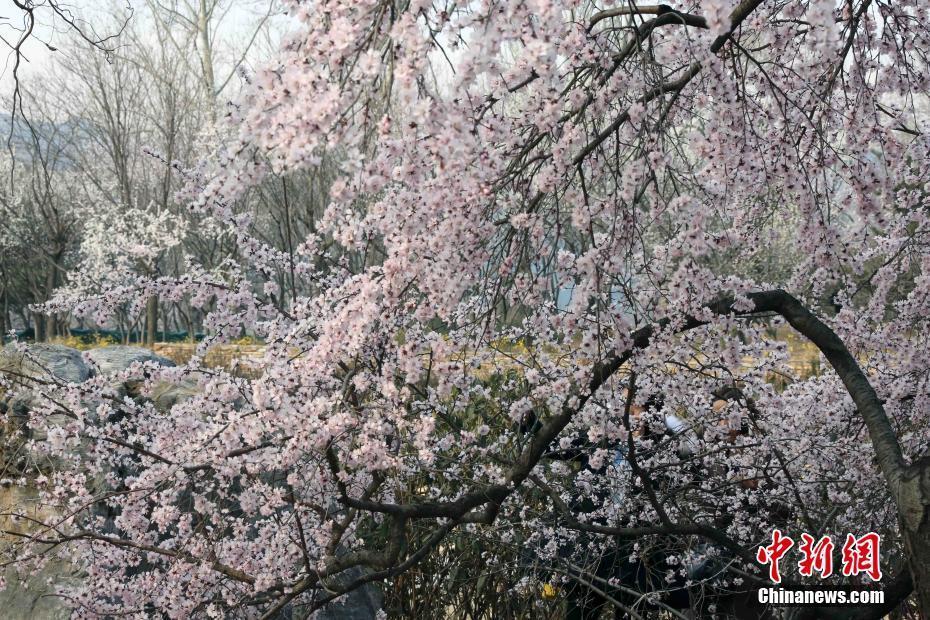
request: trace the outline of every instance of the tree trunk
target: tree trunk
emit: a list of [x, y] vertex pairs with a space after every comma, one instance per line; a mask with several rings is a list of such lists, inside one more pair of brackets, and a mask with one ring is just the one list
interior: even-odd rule
[[157, 294], [148, 298], [146, 306], [145, 331], [144, 342], [145, 346], [152, 348], [155, 344], [158, 318], [159, 303]]
[[[855, 358], [837, 334], [792, 296], [784, 291], [776, 290], [748, 294], [755, 308], [747, 314], [763, 312], [776, 312], [785, 318], [791, 326], [818, 347], [834, 369], [856, 405], [858, 412], [868, 431], [879, 469], [892, 495], [898, 516], [913, 589], [919, 605], [922, 619], [930, 620], [930, 454], [908, 464], [894, 428], [877, 393]], [[725, 297], [709, 306], [717, 314], [726, 314], [734, 311], [732, 299]], [[623, 360], [619, 356], [611, 361], [610, 369], [619, 368]], [[693, 320], [692, 326], [703, 324], [700, 320]]]
[[162, 331], [161, 342], [167, 342], [167, 333], [170, 323], [169, 309], [167, 305], [161, 307], [161, 311], [162, 315], [161, 322]]
[[33, 312], [34, 334], [34, 338], [35, 342], [44, 342], [46, 338], [45, 333], [45, 323], [41, 314], [37, 312]]
[[924, 457], [913, 464], [901, 479], [897, 493], [897, 501], [905, 552], [922, 618], [930, 618], [930, 457]]
[[9, 328], [7, 324], [7, 316], [6, 291], [4, 290], [3, 296], [4, 302], [2, 307], [0, 307], [0, 345], [2, 345], [3, 341]]
[[216, 96], [216, 81], [214, 71], [214, 63], [212, 45], [210, 34], [210, 17], [211, 10], [207, 4], [207, 0], [200, 0], [197, 21], [198, 36], [200, 40], [199, 50], [203, 73], [204, 87], [208, 94], [209, 113], [212, 122], [216, 123], [216, 108], [213, 101]]
[[45, 314], [44, 317], [45, 326], [44, 330], [45, 338], [46, 340], [50, 340], [56, 336], [56, 325], [57, 323], [55, 314]]
[[[56, 288], [58, 277], [58, 269], [62, 256], [63, 252], [59, 251], [52, 256], [51, 264], [46, 275], [44, 298], [46, 301], [51, 299]], [[44, 331], [44, 340], [51, 340], [56, 334], [56, 329], [57, 321], [54, 313], [45, 314], [44, 320], [45, 324]]]

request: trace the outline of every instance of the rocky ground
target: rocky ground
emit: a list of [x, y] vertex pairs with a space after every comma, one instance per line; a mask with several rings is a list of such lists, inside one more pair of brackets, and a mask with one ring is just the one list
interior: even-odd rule
[[[80, 383], [94, 376], [115, 374], [128, 369], [136, 362], [152, 362], [165, 366], [175, 366], [174, 361], [145, 348], [128, 346], [108, 346], [83, 352], [58, 344], [35, 344], [22, 351], [11, 345], [0, 349], [0, 371], [16, 378], [14, 386], [0, 389], [0, 463], [3, 468], [0, 478], [0, 531], [0, 558], [16, 537], [15, 533], [30, 533], [28, 520], [10, 518], [11, 512], [32, 517], [39, 521], [55, 516], [37, 503], [35, 488], [28, 484], [15, 484], [13, 480], [24, 477], [19, 472], [35, 470], [27, 466], [28, 452], [25, 448], [25, 421], [37, 398], [29, 387], [35, 382], [51, 378], [64, 383]], [[0, 617], [4, 620], [38, 620], [67, 618], [70, 614], [62, 600], [55, 596], [55, 586], [81, 579], [80, 570], [59, 561], [51, 561], [40, 573], [21, 580], [10, 566], [1, 569], [6, 585], [0, 589]], [[383, 600], [377, 586], [367, 586], [349, 594], [341, 605], [334, 606], [317, 617], [323, 620], [351, 619], [365, 620], [374, 618]], [[191, 381], [158, 385], [146, 397], [160, 409], [167, 411], [175, 403], [197, 393], [196, 383]], [[136, 398], [142, 398], [135, 383], [131, 380], [115, 386], [118, 391]], [[32, 431], [31, 438], [40, 440]], [[281, 618], [291, 617], [288, 611]]]
[[[4, 533], [0, 538], [0, 554], [16, 537], [14, 532], [30, 533], [29, 520], [10, 518], [11, 511], [41, 521], [55, 516], [37, 502], [34, 487], [12, 483], [25, 456], [22, 440], [22, 425], [36, 398], [31, 391], [23, 388], [32, 380], [50, 376], [64, 383], [78, 383], [98, 374], [108, 375], [127, 369], [135, 362], [151, 361], [166, 366], [175, 365], [172, 361], [143, 348], [124, 346], [110, 346], [89, 351], [86, 359], [80, 351], [61, 345], [36, 343], [23, 352], [10, 345], [0, 350], [0, 369], [16, 373], [18, 387], [0, 390], [0, 413], [3, 417], [2, 454], [3, 473], [0, 477], [0, 528]], [[67, 618], [71, 613], [54, 594], [57, 585], [80, 579], [80, 571], [62, 561], [51, 561], [42, 571], [23, 580], [10, 566], [3, 569], [5, 586], [0, 592], [0, 617], [9, 620], [26, 620]], [[178, 397], [164, 389], [166, 399]]]

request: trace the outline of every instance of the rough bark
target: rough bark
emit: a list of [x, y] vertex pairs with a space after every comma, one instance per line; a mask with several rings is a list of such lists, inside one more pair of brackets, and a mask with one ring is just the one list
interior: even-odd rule
[[[901, 527], [907, 561], [922, 618], [930, 618], [930, 517], [930, 456], [926, 456], [911, 464], [907, 463], [896, 434], [877, 394], [855, 358], [836, 333], [786, 291], [776, 290], [747, 295], [756, 307], [751, 311], [736, 314], [749, 314], [761, 312], [774, 312], [780, 314], [794, 328], [819, 348], [832, 366], [856, 405], [859, 414], [867, 428], [880, 470], [887, 483], [895, 504]], [[733, 300], [724, 300], [712, 309], [720, 313], [733, 311]]]
[[37, 312], [32, 313], [34, 328], [34, 340], [37, 342], [43, 342], [46, 340], [45, 323], [42, 315]]
[[930, 457], [924, 457], [909, 467], [903, 476], [896, 494], [897, 505], [907, 561], [911, 574], [922, 618], [930, 618]]
[[7, 326], [7, 309], [5, 303], [4, 306], [0, 308], [0, 343], [2, 343], [2, 339], [6, 334], [9, 328]]
[[[734, 297], [722, 297], [706, 306], [714, 314], [748, 316], [763, 313], [777, 313], [819, 349], [831, 364], [855, 403], [868, 431], [880, 470], [887, 483], [901, 522], [911, 580], [901, 587], [911, 586], [916, 590], [923, 617], [930, 618], [930, 520], [927, 515], [930, 504], [930, 458], [910, 465], [906, 462], [896, 435], [881, 401], [853, 355], [835, 332], [786, 291], [777, 290], [747, 294], [748, 299], [755, 305], [750, 309], [740, 309]], [[507, 482], [467, 494], [452, 502], [417, 502], [393, 504], [362, 500], [343, 495], [342, 501], [350, 507], [414, 519], [445, 517], [461, 522], [493, 523], [502, 502], [527, 478], [544, 452], [587, 401], [631, 356], [635, 350], [648, 347], [654, 334], [670, 327], [672, 322], [666, 319], [653, 326], [646, 326], [631, 334], [632, 348], [595, 367], [587, 394], [582, 394], [574, 407], [567, 407], [539, 427], [506, 476]], [[686, 331], [708, 323], [708, 319], [687, 317], [673, 328], [678, 332]], [[905, 597], [910, 590], [898, 593]]]
[[47, 314], [43, 316], [44, 320], [44, 332], [46, 340], [50, 340], [56, 336], [56, 325], [57, 323], [55, 314]]
[[145, 346], [152, 347], [156, 340], [156, 335], [158, 319], [159, 300], [157, 296], [153, 296], [147, 299], [146, 307], [145, 328], [144, 342]]

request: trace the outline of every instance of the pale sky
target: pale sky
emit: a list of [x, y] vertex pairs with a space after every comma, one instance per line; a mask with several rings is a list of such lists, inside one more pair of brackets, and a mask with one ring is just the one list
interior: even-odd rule
[[[55, 46], [62, 36], [52, 17], [51, 11], [41, 8], [36, 10], [37, 21], [33, 36], [23, 44], [20, 71], [21, 76], [29, 75], [47, 65], [54, 53], [47, 48], [43, 41]], [[4, 39], [0, 44], [3, 48], [0, 69], [0, 91], [7, 99], [13, 82], [13, 65], [15, 58], [11, 48], [21, 36], [21, 32], [25, 24], [24, 13], [11, 2], [7, 1], [0, 4], [0, 35]], [[3, 108], [8, 108], [8, 104], [4, 103]]]
[[[62, 54], [73, 53], [67, 49], [74, 30], [52, 11], [44, 0], [38, 0], [35, 12], [36, 24], [32, 35], [22, 46], [23, 57], [19, 69], [20, 79], [34, 80], [50, 68]], [[95, 33], [100, 38], [113, 34], [118, 30], [111, 26], [113, 9], [132, 8], [134, 25], [143, 32], [150, 18], [147, 0], [73, 0], [56, 4], [81, 20], [82, 29], [89, 34]], [[273, 0], [222, 0], [216, 14], [221, 17], [218, 26], [220, 47], [237, 50], [235, 57], [251, 37]], [[19, 40], [24, 23], [24, 13], [8, 0], [0, 0], [0, 83], [0, 110], [9, 112], [13, 83], [13, 68], [15, 57], [10, 47]], [[266, 56], [286, 24], [286, 19], [277, 8], [277, 15], [268, 22], [266, 35], [255, 42], [250, 58], [253, 64], [258, 58]], [[222, 58], [222, 50], [218, 50], [218, 58]]]

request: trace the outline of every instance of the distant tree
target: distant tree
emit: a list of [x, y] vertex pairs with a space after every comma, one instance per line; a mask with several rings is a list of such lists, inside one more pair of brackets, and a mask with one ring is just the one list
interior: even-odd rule
[[[45, 39], [49, 34], [44, 30], [54, 33], [63, 30], [81, 39], [84, 43], [107, 57], [115, 51], [115, 40], [128, 21], [128, 16], [121, 27], [108, 34], [99, 34], [93, 25], [76, 14], [71, 4], [55, 0], [12, 0], [13, 14], [0, 17], [0, 30], [6, 31], [0, 39], [9, 50], [12, 60], [7, 63], [11, 68], [13, 87], [9, 109], [11, 118], [7, 146], [12, 157], [16, 124], [19, 119], [32, 131], [32, 126], [28, 117], [24, 115], [21, 70], [23, 61], [27, 60], [24, 48], [28, 42], [38, 41], [50, 51], [57, 51], [50, 41]], [[128, 12], [131, 16], [131, 5], [127, 4]]]
[[[144, 209], [115, 209], [105, 205], [86, 210], [87, 223], [83, 232], [80, 248], [74, 263], [80, 266], [69, 278], [67, 283], [56, 291], [51, 304], [62, 304], [69, 300], [93, 299], [99, 305], [99, 293], [108, 296], [107, 312], [91, 318], [99, 319], [97, 325], [105, 325], [109, 317], [117, 317], [120, 330], [129, 337], [138, 327], [138, 317], [146, 315], [141, 308], [124, 305], [118, 291], [129, 291], [132, 302], [138, 303], [137, 291], [139, 284], [159, 271], [157, 265], [169, 251], [184, 242], [185, 222], [169, 212], [154, 206]], [[150, 335], [148, 342], [155, 341]]]
[[[62, 181], [62, 187], [75, 202], [96, 202], [98, 209], [126, 210], [126, 216], [155, 203], [160, 212], [180, 213], [187, 210], [174, 199], [182, 184], [176, 169], [192, 165], [198, 156], [217, 144], [216, 114], [222, 108], [220, 92], [234, 90], [234, 75], [252, 54], [260, 34], [265, 34], [276, 6], [273, 1], [249, 3], [249, 9], [262, 9], [243, 34], [233, 30], [230, 2], [208, 2], [196, 6], [182, 3], [106, 4], [94, 8], [95, 19], [81, 18], [76, 8], [53, 3], [29, 4], [22, 17], [34, 25], [33, 37], [47, 37], [50, 26], [55, 24], [55, 53], [43, 72], [25, 80], [14, 73], [15, 99], [9, 145], [15, 167], [34, 170], [33, 151], [54, 148], [61, 151], [57, 168], [69, 171], [77, 185]], [[234, 252], [233, 240], [213, 235], [211, 229], [191, 228], [183, 243], [151, 265], [150, 277], [182, 273], [188, 253], [195, 255], [199, 264], [218, 265]], [[154, 344], [159, 323], [166, 329], [186, 329], [192, 333], [202, 328], [203, 313], [181, 300], [165, 306], [154, 295], [145, 303], [143, 313], [129, 322], [141, 322], [144, 343]], [[203, 63], [190, 61], [189, 53], [202, 40], [211, 45], [209, 74], [217, 74], [221, 82], [216, 93], [205, 84]], [[35, 278], [60, 286], [71, 264], [46, 262], [42, 265], [33, 264]], [[13, 295], [13, 314], [32, 313], [28, 305], [47, 302], [53, 289]], [[82, 243], [79, 228], [73, 231], [70, 248]], [[208, 31], [206, 38], [190, 24], [202, 24]], [[113, 34], [94, 38], [94, 29]], [[14, 52], [22, 56], [26, 38]], [[48, 185], [59, 183], [55, 174], [49, 176]], [[46, 144], [52, 132], [59, 143]], [[202, 8], [206, 12], [199, 20], [194, 13]], [[8, 193], [22, 193], [23, 188], [10, 188]], [[35, 333], [44, 338], [44, 327]]]
[[[0, 234], [4, 237], [7, 251], [0, 255], [4, 282], [4, 313], [18, 312], [21, 326], [33, 326], [35, 338], [40, 341], [61, 334], [60, 317], [53, 313], [42, 315], [35, 306], [50, 298], [58, 286], [62, 284], [81, 236], [86, 204], [82, 199], [81, 183], [70, 166], [68, 155], [73, 145], [66, 127], [33, 115], [33, 127], [27, 139], [18, 149], [19, 161], [4, 155], [0, 168], [11, 183], [0, 186]], [[4, 317], [3, 322], [6, 327], [12, 327], [12, 321]]]

